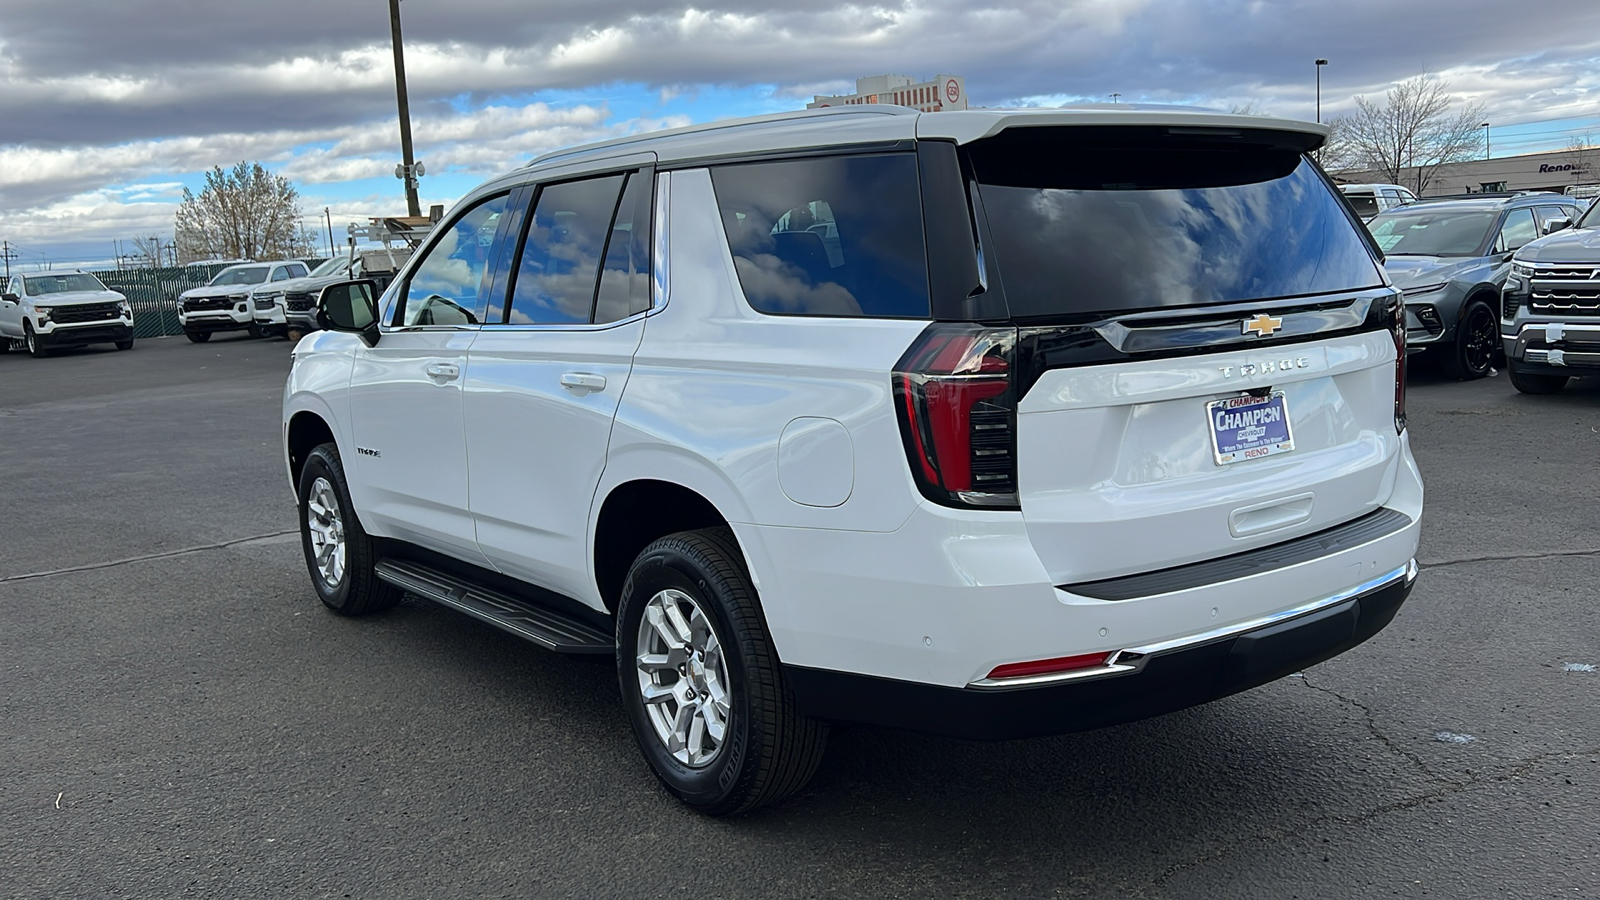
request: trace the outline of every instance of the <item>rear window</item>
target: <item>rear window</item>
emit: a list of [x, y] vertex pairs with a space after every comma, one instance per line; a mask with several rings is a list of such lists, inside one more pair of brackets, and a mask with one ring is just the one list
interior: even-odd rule
[[752, 308], [765, 313], [828, 316], [927, 318], [930, 306], [916, 159], [910, 152], [854, 156], [838, 156], [721, 166], [711, 170], [715, 193], [742, 289]]
[[1376, 261], [1329, 185], [1296, 148], [1174, 137], [1156, 129], [1037, 129], [1036, 133], [1010, 132], [972, 145], [971, 154], [1008, 304], [1014, 318], [1079, 318], [1128, 312], [1349, 291], [1382, 284]]

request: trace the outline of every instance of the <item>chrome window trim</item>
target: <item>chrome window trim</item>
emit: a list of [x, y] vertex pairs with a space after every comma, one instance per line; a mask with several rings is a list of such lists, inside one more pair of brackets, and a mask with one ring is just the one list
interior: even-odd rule
[[479, 330], [491, 332], [578, 332], [601, 331], [622, 326], [646, 317], [654, 312], [654, 308], [633, 314], [625, 318], [602, 323], [567, 323], [521, 324], [499, 323], [474, 326]]
[[434, 325], [413, 325], [411, 326], [380, 326], [380, 331], [385, 333], [436, 332], [473, 332], [481, 329], [482, 325], [458, 325], [454, 326]]
[[1137, 647], [1110, 651], [1104, 664], [1093, 668], [1015, 678], [994, 679], [984, 678], [969, 683], [966, 687], [977, 690], [1004, 690], [1073, 681], [1091, 680], [1140, 672], [1152, 656], [1197, 647], [1298, 618], [1387, 587], [1402, 579], [1407, 585], [1417, 577], [1418, 565], [1414, 557], [1403, 566], [1342, 592], [1269, 615], [1204, 632]]
[[651, 298], [651, 306], [642, 314], [652, 315], [666, 308], [670, 298], [670, 280], [668, 218], [670, 210], [671, 172], [657, 172], [656, 177], [653, 231]]

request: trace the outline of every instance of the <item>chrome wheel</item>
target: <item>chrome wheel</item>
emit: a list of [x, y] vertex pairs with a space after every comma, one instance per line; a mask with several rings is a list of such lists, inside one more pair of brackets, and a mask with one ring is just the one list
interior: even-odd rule
[[731, 711], [728, 673], [722, 649], [708, 617], [693, 598], [680, 590], [665, 589], [652, 596], [643, 611], [638, 630], [636, 666], [639, 687], [647, 718], [667, 751], [680, 763], [699, 768], [714, 762], [727, 737]]
[[332, 484], [326, 478], [318, 477], [313, 484], [306, 500], [306, 517], [314, 568], [329, 591], [337, 590], [344, 577], [346, 560], [345, 530], [338, 499]]

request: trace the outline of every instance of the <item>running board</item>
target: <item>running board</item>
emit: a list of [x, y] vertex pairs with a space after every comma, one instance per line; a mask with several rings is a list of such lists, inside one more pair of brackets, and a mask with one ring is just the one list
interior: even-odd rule
[[381, 559], [374, 568], [377, 577], [406, 591], [457, 610], [550, 650], [573, 654], [614, 654], [616, 645], [612, 635], [576, 617], [531, 603], [419, 563], [404, 560]]

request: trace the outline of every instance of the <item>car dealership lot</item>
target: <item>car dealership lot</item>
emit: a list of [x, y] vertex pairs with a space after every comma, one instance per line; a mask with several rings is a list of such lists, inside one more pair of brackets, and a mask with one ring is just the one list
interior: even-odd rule
[[200, 346], [177, 339], [142, 340], [131, 354], [88, 349], [45, 360], [0, 355], [0, 453], [10, 476], [0, 506], [0, 847], [0, 896], [275, 896], [435, 897], [624, 895], [1113, 896], [1594, 896], [1600, 889], [1600, 670], [1600, 617], [1594, 613], [1600, 562], [1595, 465], [1600, 456], [1600, 385], [1582, 380], [1552, 398], [1516, 395], [1504, 376], [1457, 384], [1420, 371], [1408, 395], [1413, 444], [1429, 490], [1418, 587], [1393, 624], [1368, 644], [1305, 673], [1204, 707], [1101, 732], [1003, 744], [971, 744], [859, 727], [837, 736], [809, 789], [785, 805], [737, 820], [705, 820], [660, 791], [633, 745], [608, 665], [548, 654], [455, 613], [414, 600], [369, 620], [341, 620], [322, 609], [306, 578], [278, 446], [281, 392], [291, 344], [222, 337]]

